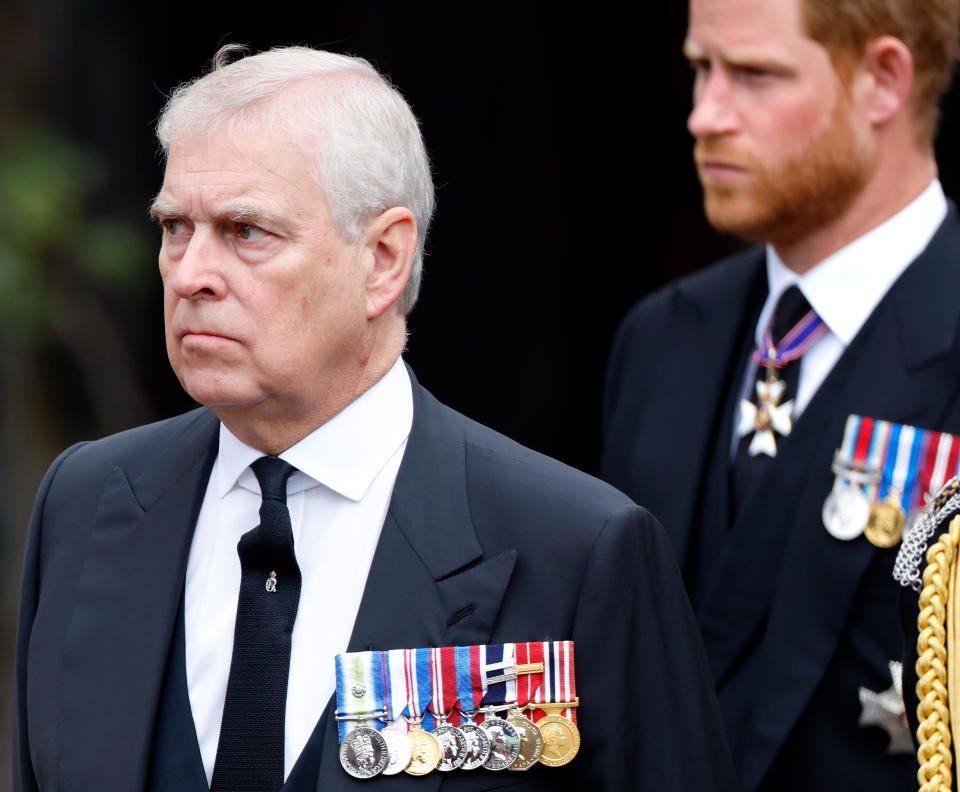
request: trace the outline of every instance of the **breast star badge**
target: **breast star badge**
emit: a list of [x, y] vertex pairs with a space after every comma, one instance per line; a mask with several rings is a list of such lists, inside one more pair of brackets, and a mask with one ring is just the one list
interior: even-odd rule
[[913, 745], [906, 716], [902, 692], [902, 663], [891, 660], [888, 665], [892, 681], [891, 687], [878, 693], [860, 686], [859, 694], [862, 710], [858, 726], [879, 726], [888, 732], [890, 738], [887, 750], [888, 754], [913, 753]]
[[792, 416], [795, 401], [791, 399], [780, 405], [787, 385], [783, 380], [768, 377], [766, 381], [756, 383], [757, 399], [756, 404], [746, 399], [741, 400], [738, 430], [738, 438], [755, 432], [747, 451], [750, 456], [756, 456], [762, 453], [772, 457], [777, 456], [776, 434], [787, 436], [792, 430]]

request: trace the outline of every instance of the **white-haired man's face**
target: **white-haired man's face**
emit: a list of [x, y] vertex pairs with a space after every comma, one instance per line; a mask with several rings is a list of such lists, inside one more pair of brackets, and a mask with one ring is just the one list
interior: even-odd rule
[[166, 341], [170, 362], [185, 390], [199, 402], [213, 409], [230, 426], [250, 414], [260, 419], [274, 415], [308, 424], [334, 381], [354, 374], [364, 361], [365, 298], [360, 245], [347, 244], [332, 226], [327, 205], [316, 183], [311, 161], [283, 135], [254, 126], [228, 137], [223, 132], [175, 141], [170, 151], [163, 186], [151, 210], [164, 229], [159, 265], [163, 282]]

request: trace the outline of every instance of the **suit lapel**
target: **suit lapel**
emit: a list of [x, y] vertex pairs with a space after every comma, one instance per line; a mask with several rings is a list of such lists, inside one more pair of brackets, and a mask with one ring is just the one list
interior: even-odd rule
[[[738, 269], [728, 268], [722, 279], [685, 281], [679, 283], [670, 308], [669, 355], [662, 355], [656, 372], [646, 373], [659, 384], [654, 388], [644, 388], [643, 396], [648, 398], [637, 435], [633, 478], [652, 499], [644, 503], [666, 527], [682, 565], [690, 565], [698, 537], [694, 532], [702, 497], [720, 507], [703, 511], [721, 520], [720, 531], [726, 530], [726, 466], [710, 465], [710, 460], [719, 445], [716, 434], [729, 424], [723, 413], [733, 374], [739, 370], [741, 349], [754, 308], [762, 298], [766, 285], [762, 251], [752, 251]], [[677, 449], [677, 453], [659, 455], [650, 453], [650, 448]], [[664, 420], [679, 415], [681, 420]], [[710, 533], [706, 526], [699, 533]]]
[[[843, 543], [830, 536], [822, 526], [819, 510], [832, 484], [831, 459], [840, 442], [847, 415], [853, 413], [936, 429], [956, 386], [955, 340], [960, 313], [941, 287], [948, 279], [952, 251], [960, 248], [960, 227], [952, 211], [926, 250], [891, 289], [828, 376], [782, 446], [782, 451], [735, 525], [698, 612], [712, 667], [722, 700], [724, 683], [747, 653], [761, 652], [763, 661], [751, 666], [757, 690], [764, 690], [764, 706], [756, 709], [750, 723], [751, 764], [741, 772], [746, 790], [758, 783], [819, 683], [838, 644], [864, 571], [877, 551], [865, 538]], [[918, 311], [925, 313], [922, 325], [916, 320]]]
[[[461, 420], [418, 385], [411, 371], [414, 399], [414, 419], [387, 515], [369, 573], [348, 650], [357, 651], [488, 643], [514, 565], [516, 552], [508, 550], [492, 558], [485, 558], [471, 519], [466, 477], [466, 448]], [[352, 789], [352, 782], [337, 761], [337, 736], [333, 714], [336, 702], [331, 698], [317, 790]], [[443, 774], [435, 773], [417, 780], [417, 788], [425, 791], [439, 788]]]
[[165, 436], [157, 460], [132, 482], [118, 466], [108, 478], [90, 536], [64, 650], [62, 712], [63, 734], [83, 734], [82, 749], [62, 746], [60, 779], [78, 788], [127, 789], [143, 788], [148, 764], [154, 718], [183, 581], [188, 549], [216, 451], [216, 417], [200, 410], [178, 423], [175, 436]]

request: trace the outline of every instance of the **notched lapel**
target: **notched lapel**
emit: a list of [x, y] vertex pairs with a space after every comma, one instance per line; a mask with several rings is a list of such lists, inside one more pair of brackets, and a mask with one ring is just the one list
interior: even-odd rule
[[139, 498], [121, 468], [115, 468], [108, 477], [91, 533], [64, 651], [62, 713], [64, 734], [84, 734], [84, 740], [62, 747], [60, 767], [61, 781], [77, 788], [132, 789], [144, 787], [154, 718], [185, 572], [186, 556], [216, 450], [215, 432], [207, 431], [178, 447], [141, 476]]
[[468, 645], [488, 643], [508, 584], [516, 562], [517, 552], [511, 549], [471, 567], [465, 571], [440, 581], [438, 587], [442, 611], [446, 616], [445, 645]]

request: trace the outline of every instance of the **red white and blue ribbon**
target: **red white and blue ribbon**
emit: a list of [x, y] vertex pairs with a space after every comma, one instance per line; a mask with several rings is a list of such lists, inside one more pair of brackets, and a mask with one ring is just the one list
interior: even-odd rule
[[[516, 682], [517, 688], [517, 699], [518, 707], [523, 709], [529, 702], [533, 701], [543, 682], [544, 672], [531, 672], [518, 677]], [[544, 664], [544, 644], [541, 642], [515, 643], [515, 655], [518, 666]]]
[[406, 723], [401, 716], [408, 706], [409, 698], [406, 673], [407, 661], [407, 650], [397, 649], [383, 652], [383, 663], [385, 698], [388, 725], [403, 724], [402, 731], [406, 731]]
[[[336, 660], [338, 733], [341, 739], [359, 723], [371, 725], [379, 730], [386, 728], [408, 730], [411, 723], [418, 723], [428, 732], [435, 728], [435, 715], [450, 713], [452, 725], [460, 725], [462, 712], [473, 712], [477, 723], [484, 721], [483, 707], [493, 707], [498, 710], [535, 703], [574, 701], [576, 697], [573, 643], [569, 641], [390, 650], [338, 654]], [[517, 665], [534, 665], [543, 663], [544, 671], [517, 674]], [[565, 715], [576, 722], [576, 708], [567, 708]], [[533, 719], [543, 718], [544, 712], [537, 710]]]
[[[544, 657], [544, 668], [543, 683], [534, 696], [534, 701], [538, 703], [575, 702], [576, 698], [574, 643], [569, 641], [542, 642]], [[577, 719], [575, 707], [569, 707], [561, 713], [576, 724]], [[541, 709], [533, 712], [533, 720], [538, 721], [546, 715]]]
[[840, 469], [837, 473], [836, 487], [859, 486], [871, 503], [896, 499], [906, 515], [919, 512], [949, 478], [960, 473], [960, 438], [946, 433], [922, 429], [913, 426], [851, 414], [847, 420], [841, 445], [837, 455]]
[[433, 691], [431, 708], [435, 718], [442, 719], [449, 716], [449, 722], [455, 726], [460, 726], [460, 715], [456, 708], [459, 697], [456, 663], [456, 647], [442, 647], [431, 649], [431, 672]]
[[883, 469], [883, 476], [878, 497], [882, 500], [893, 494], [900, 502], [905, 514], [909, 514], [913, 506], [920, 496], [919, 492], [915, 493], [919, 467], [925, 439], [928, 433], [911, 426], [891, 423], [889, 442]]
[[515, 672], [515, 657], [514, 644], [508, 643], [501, 645], [489, 645], [481, 647], [480, 658], [480, 672], [485, 684], [484, 697], [481, 706], [515, 705], [517, 682]]
[[434, 719], [429, 709], [432, 696], [431, 661], [431, 649], [427, 648], [405, 650], [405, 668], [404, 675], [406, 682], [408, 694], [408, 702], [403, 714], [415, 722], [419, 722], [424, 730], [433, 731], [434, 725]]

